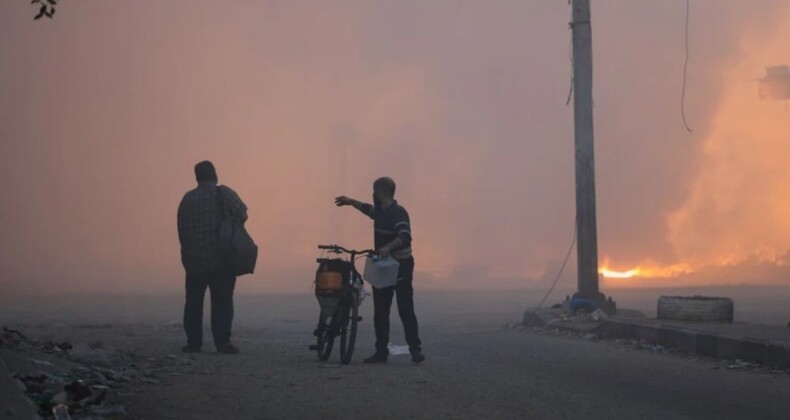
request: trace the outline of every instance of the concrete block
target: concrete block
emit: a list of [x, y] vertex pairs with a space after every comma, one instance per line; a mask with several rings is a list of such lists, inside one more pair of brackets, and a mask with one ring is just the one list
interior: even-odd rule
[[687, 297], [675, 296], [661, 296], [658, 301], [657, 315], [658, 319], [682, 321], [707, 322], [725, 322], [732, 323], [734, 315], [734, 304], [732, 300], [728, 298], [696, 296]]

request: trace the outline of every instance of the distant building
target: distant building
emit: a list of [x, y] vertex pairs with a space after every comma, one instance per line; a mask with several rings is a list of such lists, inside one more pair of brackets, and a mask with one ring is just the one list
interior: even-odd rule
[[766, 74], [763, 78], [759, 79], [759, 97], [763, 100], [775, 100], [790, 99], [790, 66], [786, 65], [766, 67]]

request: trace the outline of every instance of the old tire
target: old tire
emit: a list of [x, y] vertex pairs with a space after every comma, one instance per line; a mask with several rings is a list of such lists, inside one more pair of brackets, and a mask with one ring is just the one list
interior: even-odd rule
[[658, 300], [657, 319], [684, 321], [707, 322], [716, 322], [729, 323], [733, 322], [734, 314], [734, 305], [732, 299], [717, 297], [693, 296], [689, 297], [673, 296], [661, 296]]

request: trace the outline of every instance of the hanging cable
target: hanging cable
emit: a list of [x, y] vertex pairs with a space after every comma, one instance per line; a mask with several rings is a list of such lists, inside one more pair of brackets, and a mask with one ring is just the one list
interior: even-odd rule
[[681, 115], [685, 129], [692, 134], [692, 130], [687, 123], [685, 109], [685, 100], [687, 77], [687, 73], [689, 58], [689, 26], [690, 4], [690, 0], [686, 0], [685, 32], [685, 58], [683, 72], [683, 77], [681, 97]]
[[569, 45], [571, 70], [570, 83], [568, 95], [566, 102], [566, 106], [568, 106], [572, 98], [574, 87], [574, 69], [573, 50], [572, 52], [573, 44], [572, 36]]
[[[571, 35], [569, 41], [569, 49], [570, 71], [570, 83], [568, 96], [566, 102], [566, 106], [568, 106], [572, 98], [574, 87], [574, 70], [573, 47], [573, 37], [572, 33], [573, 29], [573, 23], [572, 6], [571, 9], [571, 13], [569, 25], [569, 29], [571, 30]], [[568, 5], [571, 5], [571, 0], [568, 0]]]
[[567, 264], [572, 251], [576, 243], [577, 235], [577, 227], [574, 223], [573, 235], [571, 243], [564, 260], [557, 275], [554, 280], [550, 288], [545, 295], [539, 304], [533, 312], [535, 312], [540, 309], [554, 289], [556, 285], [561, 277]]

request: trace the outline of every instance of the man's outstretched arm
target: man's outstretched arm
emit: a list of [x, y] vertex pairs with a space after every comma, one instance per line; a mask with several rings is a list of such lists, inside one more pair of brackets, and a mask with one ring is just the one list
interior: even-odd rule
[[338, 207], [347, 206], [351, 206], [367, 216], [373, 218], [373, 212], [374, 207], [370, 204], [361, 202], [357, 200], [344, 196], [340, 196], [335, 198], [335, 203]]

